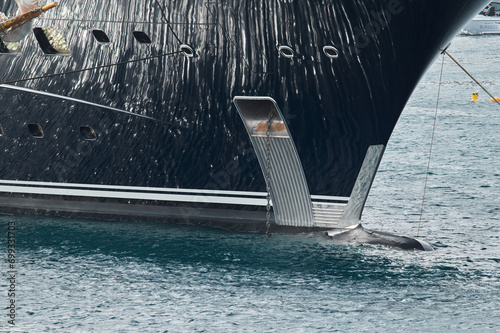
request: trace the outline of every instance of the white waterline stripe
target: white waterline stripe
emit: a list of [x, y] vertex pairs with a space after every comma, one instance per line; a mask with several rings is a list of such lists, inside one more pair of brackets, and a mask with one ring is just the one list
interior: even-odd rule
[[89, 188], [98, 190], [103, 189], [123, 190], [136, 191], [159, 192], [187, 193], [206, 194], [217, 194], [230, 195], [249, 196], [266, 197], [266, 192], [256, 192], [234, 191], [214, 190], [192, 189], [165, 188], [151, 187], [120, 186], [109, 185], [91, 184], [65, 183], [42, 182], [24, 181], [18, 181], [0, 180], [0, 184], [14, 185], [12, 186], [22, 185], [43, 186], [57, 188], [57, 187], [64, 188], [70, 187], [77, 188]]
[[226, 197], [204, 196], [172, 194], [146, 193], [144, 192], [141, 193], [110, 191], [95, 191], [74, 189], [30, 187], [6, 186], [0, 186], [0, 192], [11, 193], [37, 194], [48, 195], [55, 195], [105, 198], [124, 199], [153, 200], [179, 202], [222, 204], [247, 205], [254, 206], [266, 206], [267, 202], [266, 199]]
[[[16, 186], [21, 185], [43, 186], [53, 188], [82, 188], [99, 190], [103, 189], [114, 190], [123, 190], [139, 192], [139, 191], [154, 192], [190, 193], [199, 194], [229, 195], [266, 198], [266, 192], [229, 191], [221, 190], [189, 189], [169, 188], [130, 186], [123, 186], [92, 184], [66, 183], [44, 182], [9, 180], [0, 180], [0, 184], [4, 184]], [[348, 197], [314, 195], [310, 195], [312, 200], [349, 201]]]

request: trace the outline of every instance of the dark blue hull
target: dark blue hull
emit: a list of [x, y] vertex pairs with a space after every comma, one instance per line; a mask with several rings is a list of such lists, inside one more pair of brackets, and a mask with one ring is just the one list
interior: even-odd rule
[[[369, 147], [386, 145], [404, 106], [421, 77], [438, 52], [487, 1], [465, 0], [416, 1], [408, 0], [286, 1], [137, 1], [76, 4], [71, 8], [59, 7], [32, 23], [34, 28], [52, 27], [59, 30], [69, 46], [70, 53], [47, 52], [34, 32], [21, 41], [20, 52], [0, 53], [0, 121], [3, 131], [0, 141], [2, 156], [0, 164], [0, 209], [5, 212], [72, 214], [114, 218], [174, 219], [183, 222], [204, 221], [209, 224], [221, 222], [227, 227], [246, 223], [252, 231], [262, 228], [265, 209], [265, 178], [246, 129], [233, 103], [234, 96], [268, 96], [277, 102], [293, 141], [313, 200], [347, 201], [352, 194]], [[196, 54], [191, 58], [181, 51], [181, 45], [189, 45]], [[109, 43], [92, 31], [106, 32]], [[35, 137], [41, 128], [44, 137]]]

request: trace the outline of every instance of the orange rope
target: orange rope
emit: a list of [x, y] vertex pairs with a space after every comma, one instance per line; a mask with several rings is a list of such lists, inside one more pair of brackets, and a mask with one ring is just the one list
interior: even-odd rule
[[492, 98], [492, 102], [495, 102], [500, 105], [500, 101], [495, 98], [485, 87], [468, 72], [457, 60], [448, 53], [446, 49], [444, 51], [443, 49], [443, 54], [445, 54], [449, 56], [467, 75], [471, 78]]
[[29, 12], [15, 17], [1, 23], [0, 24], [0, 35], [4, 35], [10, 31], [30, 20], [31, 20], [39, 16], [43, 13], [59, 5], [55, 2], [33, 10]]

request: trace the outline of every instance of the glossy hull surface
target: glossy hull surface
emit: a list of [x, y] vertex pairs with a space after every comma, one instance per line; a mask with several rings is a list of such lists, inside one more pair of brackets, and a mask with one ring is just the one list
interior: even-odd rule
[[[275, 101], [293, 141], [312, 201], [349, 206], [371, 147], [379, 147], [378, 162], [407, 101], [422, 75], [438, 53], [486, 2], [471, 0], [413, 1], [409, 0], [283, 1], [203, 1], [199, 0], [153, 1], [120, 1], [63, 3], [56, 9], [33, 22], [33, 28], [56, 28], [66, 40], [70, 53], [45, 53], [35, 32], [22, 40], [18, 52], [0, 53], [0, 124], [3, 130], [0, 145], [3, 155], [0, 164], [0, 206], [3, 212], [52, 213], [62, 215], [78, 214], [109, 218], [146, 218], [218, 225], [222, 223], [226, 227], [262, 231], [266, 202], [265, 177], [246, 128], [233, 102], [235, 96], [265, 96]], [[352, 216], [360, 216], [369, 185]], [[43, 137], [36, 137], [36, 129], [43, 129]], [[110, 40], [99, 39], [100, 32], [104, 32]], [[193, 57], [186, 55], [190, 48], [195, 52]], [[373, 164], [373, 176], [378, 164], [376, 160]], [[14, 11], [13, 0], [7, 10]], [[325, 227], [319, 224], [308, 228]]]

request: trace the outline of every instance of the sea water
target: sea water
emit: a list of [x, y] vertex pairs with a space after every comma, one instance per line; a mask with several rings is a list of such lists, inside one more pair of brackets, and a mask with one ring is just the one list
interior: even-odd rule
[[[500, 332], [500, 106], [494, 103], [448, 58], [444, 58], [444, 69], [425, 201], [422, 205], [442, 60], [441, 55], [425, 75], [408, 104], [389, 143], [364, 212], [363, 224], [368, 228], [419, 236], [436, 247], [434, 252], [405, 251], [372, 246], [360, 247], [335, 245], [326, 237], [316, 234], [262, 236], [227, 232], [206, 228], [142, 222], [128, 223], [59, 218], [1, 216], [0, 221], [3, 229], [0, 244], [2, 251], [0, 293], [0, 331], [25, 332], [404, 332]], [[499, 36], [479, 37], [456, 37], [448, 51], [496, 95], [500, 97], [500, 57], [498, 53]], [[15, 326], [8, 323], [11, 306], [9, 294], [13, 284], [15, 292]], [[8, 240], [15, 242], [14, 265], [8, 266]], [[472, 92], [479, 91], [479, 102], [471, 102]], [[16, 232], [8, 237], [8, 227]]]

